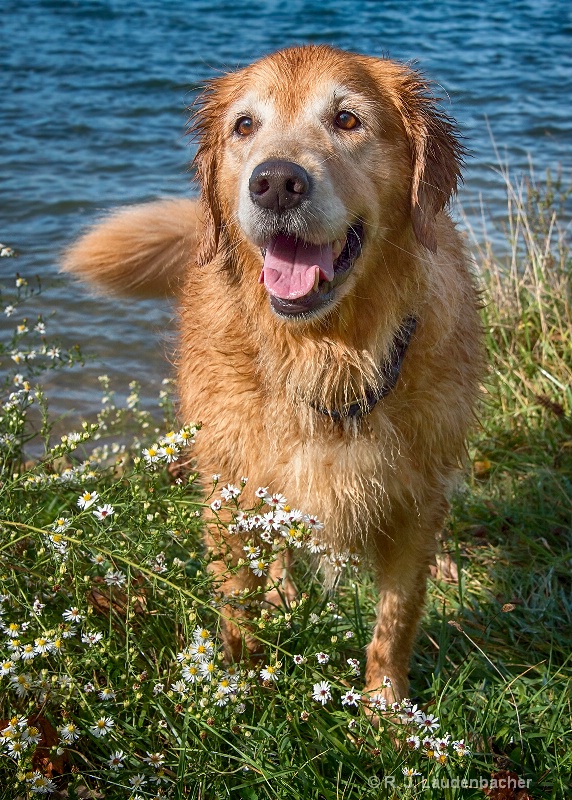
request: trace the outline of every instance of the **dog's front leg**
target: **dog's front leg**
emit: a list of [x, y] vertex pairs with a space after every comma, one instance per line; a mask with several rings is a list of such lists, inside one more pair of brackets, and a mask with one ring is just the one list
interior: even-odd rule
[[240, 560], [245, 561], [245, 540], [238, 534], [228, 535], [225, 529], [223, 533], [215, 524], [206, 525], [205, 542], [212, 556], [209, 566], [210, 573], [215, 576], [216, 590], [220, 597], [228, 601], [223, 606], [221, 612], [221, 636], [226, 658], [230, 661], [240, 661], [244, 654], [251, 658], [259, 654], [262, 648], [260, 641], [254, 636], [252, 620], [260, 614], [260, 605], [263, 595], [256, 592], [267, 583], [265, 575], [257, 576], [247, 563], [243, 566], [238, 566]]
[[[380, 594], [377, 609], [377, 618], [371, 642], [367, 648], [366, 693], [379, 694], [390, 704], [408, 696], [408, 674], [411, 655], [419, 621], [423, 610], [429, 567], [434, 558], [436, 543], [436, 534], [440, 529], [443, 514], [439, 514], [439, 525], [432, 524], [404, 532], [403, 528], [389, 545], [384, 547], [377, 560], [377, 571]], [[387, 685], [386, 677], [392, 685]]]

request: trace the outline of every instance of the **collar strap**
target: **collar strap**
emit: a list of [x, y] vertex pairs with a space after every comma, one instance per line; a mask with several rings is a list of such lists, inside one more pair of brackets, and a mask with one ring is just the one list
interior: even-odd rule
[[315, 410], [329, 417], [337, 423], [347, 418], [359, 418], [370, 413], [379, 401], [387, 396], [396, 386], [407, 350], [417, 326], [417, 318], [408, 315], [397, 331], [394, 337], [391, 350], [391, 357], [383, 363], [380, 373], [382, 379], [377, 387], [367, 386], [364, 398], [345, 405], [340, 409], [328, 409], [314, 405]]

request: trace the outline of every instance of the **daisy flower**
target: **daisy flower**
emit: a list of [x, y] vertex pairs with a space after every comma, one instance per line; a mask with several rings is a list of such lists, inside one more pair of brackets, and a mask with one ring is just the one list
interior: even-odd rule
[[151, 753], [147, 751], [147, 757], [143, 757], [143, 761], [157, 769], [163, 765], [165, 758], [163, 753]]
[[449, 744], [450, 734], [447, 734], [443, 737], [435, 740], [435, 749], [442, 751], [447, 751]]
[[10, 681], [14, 690], [19, 698], [25, 698], [32, 686], [32, 678], [30, 674], [26, 673], [20, 673], [22, 674], [14, 675], [16, 674], [10, 676]]
[[303, 536], [302, 532], [295, 528], [291, 527], [286, 531], [282, 531], [282, 536], [286, 541], [287, 545], [292, 546], [299, 549], [302, 545], [302, 540]]
[[81, 494], [77, 501], [77, 504], [79, 508], [84, 510], [90, 507], [96, 502], [99, 497], [98, 493], [95, 491], [92, 492], [86, 491], [82, 494]]
[[79, 738], [80, 734], [78, 729], [76, 725], [72, 723], [68, 723], [60, 728], [58, 731], [61, 740], [67, 743], [73, 743]]
[[297, 654], [293, 656], [293, 661], [296, 666], [299, 666], [305, 663], [306, 659], [301, 655]]
[[420, 775], [422, 774], [418, 771], [414, 770], [414, 768], [402, 767], [402, 772], [405, 777], [421, 776]]
[[281, 522], [274, 512], [268, 512], [263, 515], [264, 524], [264, 528], [269, 532], [276, 531], [280, 530]]
[[194, 661], [207, 661], [211, 659], [214, 652], [214, 646], [212, 641], [207, 640], [205, 641], [195, 642], [189, 646], [188, 651], [189, 654]]
[[36, 654], [46, 654], [50, 652], [53, 648], [53, 642], [45, 637], [39, 637], [34, 640], [35, 646], [35, 650]]
[[313, 531], [321, 531], [324, 527], [323, 523], [316, 517], [312, 515], [305, 515], [304, 520], [304, 524], [308, 527]]
[[145, 785], [147, 781], [144, 775], [140, 774], [136, 774], [129, 778], [129, 782], [133, 788], [139, 788]]
[[471, 752], [469, 747], [465, 743], [463, 739], [459, 741], [452, 741], [452, 747], [458, 756], [462, 757], [470, 754]]
[[29, 782], [31, 792], [38, 794], [47, 794], [56, 790], [56, 786], [54, 782], [38, 771], [34, 771], [31, 778], [27, 779]]
[[329, 655], [323, 652], [320, 652], [316, 654], [316, 658], [319, 664], [323, 664], [324, 665], [328, 663], [329, 661]]
[[203, 678], [208, 681], [211, 681], [213, 676], [216, 671], [216, 665], [211, 661], [208, 662], [202, 661], [199, 664], [199, 669]]
[[30, 643], [23, 645], [19, 653], [19, 657], [23, 660], [31, 660], [36, 656], [34, 645]]
[[278, 493], [273, 493], [272, 495], [265, 497], [267, 504], [273, 506], [274, 508], [282, 510], [287, 502], [286, 498], [282, 494]]
[[236, 692], [237, 684], [232, 679], [227, 676], [223, 676], [223, 677], [219, 682], [217, 686], [217, 691], [225, 695], [228, 695]]
[[104, 577], [104, 582], [109, 586], [115, 586], [120, 587], [124, 585], [127, 579], [124, 573], [119, 570], [114, 571], [110, 568], [106, 573]]
[[182, 669], [182, 679], [188, 683], [194, 683], [200, 681], [202, 677], [199, 667], [195, 664], [185, 665]]
[[81, 642], [90, 646], [92, 646], [99, 642], [103, 638], [103, 634], [101, 632], [97, 632], [91, 631], [92, 632], [87, 632], [83, 634], [81, 638]]
[[57, 533], [63, 533], [68, 529], [71, 524], [71, 520], [67, 518], [63, 517], [58, 517], [52, 524], [52, 529]]
[[284, 509], [283, 514], [284, 521], [289, 524], [293, 524], [298, 522], [302, 522], [304, 518], [303, 512], [297, 509], [292, 509], [288, 510]]
[[124, 767], [123, 761], [125, 757], [123, 750], [118, 750], [113, 752], [107, 762], [109, 768], [116, 771]]
[[267, 562], [263, 559], [252, 559], [249, 564], [250, 568], [256, 576], [260, 577], [266, 575], [269, 566]]
[[105, 504], [102, 506], [98, 506], [98, 508], [92, 512], [95, 517], [100, 521], [104, 520], [115, 513], [114, 507], [109, 504]]
[[114, 726], [114, 720], [109, 717], [100, 717], [94, 725], [90, 727], [90, 731], [92, 735], [98, 738], [104, 737], [111, 731]]
[[0, 663], [0, 676], [4, 676], [13, 673], [15, 668], [15, 664], [13, 660], [8, 659]]
[[320, 703], [324, 705], [332, 698], [330, 685], [328, 681], [323, 681], [313, 685], [313, 689], [312, 696], [315, 701]]
[[216, 706], [223, 707], [228, 704], [230, 699], [229, 695], [217, 689], [213, 696]]
[[360, 674], [360, 664], [358, 660], [353, 658], [348, 658], [346, 662], [352, 671], [352, 672], [355, 676], [359, 676]]
[[41, 603], [41, 601], [36, 597], [33, 604], [32, 609], [34, 614], [38, 616], [41, 615], [42, 611], [45, 607], [45, 604]]
[[172, 463], [178, 460], [180, 454], [180, 450], [176, 445], [169, 443], [159, 449], [159, 456], [168, 463]]
[[193, 438], [196, 434], [196, 430], [192, 429], [188, 429], [182, 428], [179, 432], [177, 436], [177, 442], [183, 446], [186, 446], [194, 442]]
[[103, 701], [108, 701], [116, 699], [116, 694], [110, 687], [104, 687], [98, 694], [99, 699]]
[[14, 741], [9, 741], [7, 746], [8, 748], [8, 755], [15, 760], [19, 760], [22, 756], [27, 748], [27, 744], [19, 739]]
[[255, 496], [260, 499], [265, 499], [268, 494], [268, 487], [258, 487], [255, 492]]
[[77, 607], [72, 607], [65, 610], [62, 614], [63, 619], [67, 622], [77, 623], [81, 622], [82, 618]]
[[26, 631], [29, 626], [29, 623], [22, 623], [20, 624], [13, 622], [3, 627], [4, 631], [7, 635], [13, 639], [18, 638], [20, 634]]
[[369, 704], [370, 708], [376, 711], [385, 711], [387, 707], [387, 701], [383, 696], [379, 694], [374, 694], [369, 700]]
[[38, 744], [42, 737], [40, 730], [35, 725], [26, 726], [22, 732], [22, 739], [28, 744]]
[[415, 723], [420, 722], [423, 716], [422, 712], [419, 711], [417, 705], [409, 706], [411, 705], [405, 705], [401, 710], [399, 716], [403, 722], [411, 722]]
[[238, 498], [240, 495], [242, 490], [239, 488], [230, 484], [229, 484], [221, 489], [221, 496], [223, 500], [227, 501]]
[[272, 682], [276, 682], [281, 673], [281, 671], [276, 667], [272, 665], [266, 665], [266, 667], [260, 671], [260, 675], [263, 680]]
[[212, 635], [206, 628], [202, 628], [198, 625], [193, 632], [193, 639], [195, 642], [199, 641], [203, 641], [212, 639]]
[[153, 445], [147, 449], [143, 449], [142, 453], [146, 462], [148, 465], [153, 464], [159, 461], [160, 457], [160, 450], [158, 445]]
[[358, 703], [361, 698], [360, 694], [356, 692], [354, 687], [353, 687], [342, 696], [341, 701], [342, 705], [352, 705], [357, 707]]
[[420, 746], [420, 740], [418, 736], [413, 735], [406, 738], [405, 742], [408, 748], [412, 750], [417, 750]]
[[439, 719], [430, 714], [426, 715], [421, 712], [416, 721], [420, 728], [427, 731], [432, 732], [439, 728], [439, 724], [438, 720]]

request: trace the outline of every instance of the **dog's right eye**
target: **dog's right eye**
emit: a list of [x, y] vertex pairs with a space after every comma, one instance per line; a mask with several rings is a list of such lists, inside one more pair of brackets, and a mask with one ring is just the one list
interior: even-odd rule
[[253, 132], [254, 128], [254, 122], [252, 118], [248, 116], [242, 116], [236, 121], [234, 129], [235, 133], [241, 136], [248, 136]]

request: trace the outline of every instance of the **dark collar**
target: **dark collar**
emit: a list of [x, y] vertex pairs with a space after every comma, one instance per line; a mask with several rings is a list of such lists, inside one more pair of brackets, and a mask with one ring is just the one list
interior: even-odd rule
[[381, 379], [379, 385], [375, 387], [367, 386], [364, 398], [345, 405], [340, 409], [327, 409], [313, 404], [315, 410], [329, 417], [335, 422], [339, 422], [347, 418], [359, 418], [370, 413], [379, 401], [388, 395], [395, 387], [399, 377], [406, 352], [417, 326], [417, 321], [415, 317], [407, 316], [393, 338], [390, 358], [383, 363], [380, 372]]

